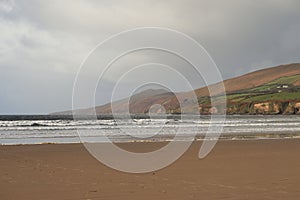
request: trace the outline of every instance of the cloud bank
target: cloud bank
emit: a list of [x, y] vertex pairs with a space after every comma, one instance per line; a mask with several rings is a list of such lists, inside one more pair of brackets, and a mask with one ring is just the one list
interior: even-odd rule
[[[110, 1], [82, 0], [75, 1], [67, 0], [40, 1], [36, 0], [21, 1], [5, 0], [0, 0], [0, 113], [47, 113], [71, 108], [73, 82], [77, 71], [82, 61], [97, 44], [113, 34], [129, 29], [144, 26], [166, 27], [180, 31], [191, 36], [205, 47], [215, 61], [225, 79], [259, 69], [284, 63], [299, 62], [300, 42], [300, 0], [287, 0], [239, 1], [235, 0], [223, 1], [190, 0], [186, 1], [146, 1], [114, 0]], [[163, 55], [145, 52], [130, 56], [115, 66], [116, 68], [135, 62], [144, 62], [149, 60], [169, 59], [172, 64], [172, 58]], [[115, 82], [114, 77], [108, 77], [108, 82]], [[103, 98], [99, 103], [107, 102], [107, 98]], [[183, 69], [189, 67], [182, 64]], [[204, 83], [200, 82], [196, 87]]]

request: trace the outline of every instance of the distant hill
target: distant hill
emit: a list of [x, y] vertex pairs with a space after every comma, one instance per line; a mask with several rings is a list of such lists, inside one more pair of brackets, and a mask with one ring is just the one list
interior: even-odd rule
[[[165, 110], [169, 113], [181, 113], [179, 102], [184, 101], [189, 102], [192, 92], [194, 92], [197, 96], [199, 106], [196, 108], [191, 104], [186, 105], [190, 113], [210, 114], [211, 112], [233, 114], [298, 114], [300, 107], [300, 63], [295, 64], [283, 65], [253, 72], [234, 78], [226, 80], [224, 82], [226, 92], [227, 104], [226, 110], [222, 110], [217, 107], [212, 108], [207, 86], [193, 91], [176, 94], [162, 90], [147, 90], [132, 96], [130, 99], [125, 99], [114, 102], [114, 108], [117, 113], [122, 113], [128, 110], [128, 100], [129, 102], [129, 109], [132, 114], [148, 113], [150, 107], [155, 104], [160, 104], [164, 106]], [[97, 114], [111, 114], [111, 104], [108, 104], [96, 107]], [[222, 94], [218, 83], [210, 86], [214, 92], [212, 99], [213, 98], [224, 98], [224, 94]], [[77, 111], [77, 113], [86, 114], [91, 113], [91, 109], [83, 109]], [[67, 112], [55, 113], [58, 114], [69, 114], [72, 112], [68, 111]]]

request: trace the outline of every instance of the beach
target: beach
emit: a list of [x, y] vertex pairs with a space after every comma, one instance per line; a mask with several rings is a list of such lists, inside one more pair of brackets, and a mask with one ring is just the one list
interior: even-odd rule
[[[299, 157], [300, 147], [300, 139], [265, 139], [257, 140], [219, 141], [214, 149], [205, 159], [199, 160], [197, 156], [202, 142], [195, 142], [181, 158], [171, 165], [159, 171], [143, 174], [130, 174], [117, 171], [107, 167], [92, 157], [86, 150], [82, 144], [54, 144], [32, 145], [16, 145], [0, 146], [0, 171], [1, 175], [0, 188], [0, 199], [106, 199], [211, 199], [300, 199], [300, 161]], [[137, 152], [145, 152], [158, 148], [165, 143], [128, 143], [120, 144], [122, 148]]]

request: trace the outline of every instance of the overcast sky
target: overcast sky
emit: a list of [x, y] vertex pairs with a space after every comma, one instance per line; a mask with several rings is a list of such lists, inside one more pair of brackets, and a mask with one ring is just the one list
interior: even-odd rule
[[[189, 35], [202, 45], [209, 53], [219, 68], [224, 79], [236, 76], [259, 69], [286, 63], [300, 62], [300, 11], [300, 0], [230, 0], [226, 1], [204, 0], [192, 0], [188, 1], [178, 0], [167, 1], [153, 0], [138, 0], [134, 1], [120, 0], [53, 0], [49, 1], [29, 0], [0, 0], [0, 113], [4, 114], [15, 113], [49, 113], [55, 111], [66, 110], [72, 108], [72, 92], [74, 79], [82, 61], [97, 44], [113, 34], [132, 28], [150, 26], [171, 28]], [[148, 61], [166, 59], [171, 60], [173, 64], [180, 64], [180, 61], [174, 61], [171, 56], [150, 52], [142, 52], [128, 57], [114, 67], [131, 64], [131, 60]], [[112, 83], [116, 80], [108, 77], [106, 81]], [[103, 103], [108, 100], [104, 98], [96, 103]], [[199, 86], [204, 83], [199, 80]], [[183, 63], [182, 68], [187, 67]], [[183, 89], [178, 86], [178, 90]], [[97, 94], [101, 96], [106, 94]], [[106, 90], [110, 90], [109, 86]]]

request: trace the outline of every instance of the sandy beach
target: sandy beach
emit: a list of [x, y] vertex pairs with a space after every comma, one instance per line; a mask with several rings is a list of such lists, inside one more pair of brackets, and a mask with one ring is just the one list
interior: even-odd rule
[[[142, 174], [129, 174], [116, 171], [105, 166], [93, 158], [85, 149], [82, 144], [58, 144], [6, 146], [0, 146], [0, 199], [103, 199], [107, 200], [114, 199], [140, 199], [240, 199], [300, 199], [300, 161], [299, 157], [300, 147], [300, 139], [279, 139], [274, 140], [230, 141], [219, 141], [212, 153], [201, 161], [197, 157], [201, 142], [195, 142], [185, 154], [177, 162], [166, 168], [152, 173]], [[164, 143], [129, 143], [120, 144], [123, 148], [138, 152], [143, 152], [160, 147]]]

